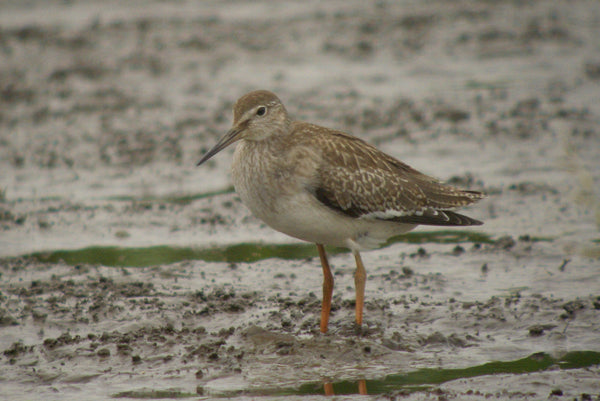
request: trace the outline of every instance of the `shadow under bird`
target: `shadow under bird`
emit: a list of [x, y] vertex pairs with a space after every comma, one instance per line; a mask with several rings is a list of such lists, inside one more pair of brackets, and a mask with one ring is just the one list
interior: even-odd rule
[[242, 201], [254, 215], [276, 230], [291, 236], [317, 245], [324, 276], [320, 331], [327, 332], [333, 289], [333, 278], [323, 245], [349, 248], [355, 257], [356, 323], [362, 326], [366, 272], [359, 252], [377, 247], [391, 237], [410, 231], [418, 225], [447, 226], [461, 226], [482, 225], [481, 221], [456, 213], [453, 209], [474, 203], [486, 196], [479, 192], [463, 190], [442, 183], [436, 179], [421, 173], [358, 138], [343, 132], [291, 119], [284, 105], [274, 93], [259, 89], [243, 96], [235, 103], [233, 127], [197, 163], [201, 165], [226, 147], [237, 142], [231, 169], [233, 184]]

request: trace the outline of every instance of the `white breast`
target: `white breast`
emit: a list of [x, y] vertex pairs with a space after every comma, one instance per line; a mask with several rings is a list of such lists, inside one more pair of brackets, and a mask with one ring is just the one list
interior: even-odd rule
[[308, 190], [311, 173], [310, 154], [302, 157], [293, 157], [277, 154], [278, 149], [271, 148], [263, 143], [258, 146], [252, 142], [240, 141], [235, 150], [232, 166], [232, 177], [235, 188], [243, 203], [250, 209], [253, 214], [275, 230], [305, 241], [360, 250], [375, 248], [390, 237], [411, 230], [415, 225], [404, 225], [373, 219], [352, 218], [335, 211], [319, 202]]

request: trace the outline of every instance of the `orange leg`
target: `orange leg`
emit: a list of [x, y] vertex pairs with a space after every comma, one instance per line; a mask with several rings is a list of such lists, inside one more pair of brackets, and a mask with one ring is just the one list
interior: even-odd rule
[[360, 326], [362, 324], [364, 301], [365, 284], [366, 280], [366, 274], [364, 266], [360, 256], [359, 252], [354, 252], [357, 268], [355, 273], [356, 305], [356, 323]]
[[316, 244], [318, 249], [319, 254], [323, 270], [324, 279], [323, 284], [323, 295], [321, 316], [320, 329], [321, 333], [326, 333], [328, 329], [328, 324], [331, 307], [333, 289], [334, 281], [324, 248], [322, 244]]
[[335, 395], [332, 383], [324, 383], [324, 389], [325, 395], [330, 396]]
[[359, 394], [362, 395], [367, 395], [368, 393], [367, 394], [366, 380], [359, 380], [358, 382], [358, 386]]

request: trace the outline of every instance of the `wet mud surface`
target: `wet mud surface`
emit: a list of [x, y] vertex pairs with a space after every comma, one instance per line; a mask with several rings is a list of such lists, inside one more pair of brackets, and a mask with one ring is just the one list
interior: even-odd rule
[[[330, 382], [334, 393], [353, 398], [362, 382], [374, 398], [418, 400], [461, 399], [600, 399], [600, 162], [600, 5], [594, 1], [550, 2], [329, 2], [325, 4], [286, 2], [32, 2], [0, 5], [0, 399], [215, 398], [320, 398]], [[453, 233], [420, 229], [362, 256], [368, 273], [364, 327], [354, 327], [353, 257], [342, 250], [329, 250], [336, 283], [329, 334], [318, 333], [322, 275], [315, 247], [277, 234], [250, 215], [232, 190], [228, 174], [231, 150], [196, 170], [195, 162], [230, 127], [232, 103], [245, 92], [260, 88], [276, 91], [294, 117], [349, 131], [422, 171], [459, 186], [485, 191], [489, 197], [465, 212], [486, 225]]]

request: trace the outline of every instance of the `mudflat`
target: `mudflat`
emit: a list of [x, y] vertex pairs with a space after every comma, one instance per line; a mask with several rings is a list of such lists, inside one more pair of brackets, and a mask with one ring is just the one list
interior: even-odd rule
[[[549, 2], [373, 2], [352, 1], [319, 3], [273, 2], [31, 2], [0, 5], [0, 399], [214, 398], [318, 398], [329, 382], [337, 394], [354, 394], [363, 379], [368, 392], [381, 399], [596, 399], [600, 394], [600, 195], [598, 188], [600, 177], [600, 3], [592, 1]], [[318, 333], [322, 277], [316, 248], [279, 234], [252, 217], [234, 193], [229, 180], [230, 150], [198, 169], [195, 162], [231, 127], [233, 101], [255, 88], [275, 91], [295, 118], [350, 132], [419, 170], [464, 188], [485, 191], [489, 197], [463, 212], [486, 223], [470, 229], [439, 230], [423, 227], [363, 256], [367, 270], [365, 321], [361, 330], [354, 326], [353, 256], [341, 249], [328, 249], [336, 283], [328, 335]]]

